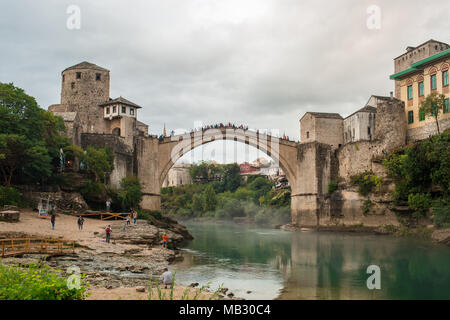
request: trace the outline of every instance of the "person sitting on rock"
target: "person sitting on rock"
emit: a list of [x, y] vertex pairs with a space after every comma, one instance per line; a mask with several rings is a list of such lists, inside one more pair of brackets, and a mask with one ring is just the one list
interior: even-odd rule
[[163, 273], [160, 278], [165, 286], [165, 289], [167, 289], [168, 284], [169, 286], [173, 284], [172, 283], [173, 278], [172, 273], [167, 269], [169, 268], [165, 268]]

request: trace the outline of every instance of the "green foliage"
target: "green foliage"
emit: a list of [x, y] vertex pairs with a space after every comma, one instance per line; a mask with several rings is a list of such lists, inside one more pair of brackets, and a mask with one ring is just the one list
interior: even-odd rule
[[204, 212], [213, 211], [215, 210], [217, 203], [216, 193], [211, 185], [208, 185], [203, 192], [203, 208]]
[[98, 148], [94, 146], [88, 146], [85, 153], [80, 157], [80, 160], [85, 161], [88, 167], [88, 171], [93, 175], [96, 182], [100, 180], [102, 181], [111, 173], [114, 168], [113, 163], [114, 156], [112, 150], [108, 147], [102, 148]]
[[407, 204], [412, 210], [414, 218], [424, 216], [430, 207], [433, 200], [441, 204], [436, 207], [433, 206], [433, 213], [438, 212], [438, 217], [434, 222], [442, 224], [446, 217], [441, 208], [446, 208], [445, 201], [440, 201], [440, 199], [447, 199], [450, 195], [450, 154], [450, 132], [445, 132], [439, 135], [436, 135], [427, 140], [419, 142], [411, 146], [396, 151], [389, 155], [383, 160], [383, 164], [387, 169], [389, 176], [394, 180], [395, 184], [394, 198], [398, 204]]
[[440, 134], [439, 122], [438, 119], [440, 114], [444, 112], [445, 104], [445, 99], [446, 99], [445, 95], [441, 94], [437, 92], [434, 92], [430, 94], [420, 103], [419, 108], [419, 112], [423, 112], [426, 116], [430, 116], [435, 118], [436, 125], [437, 129], [437, 133]]
[[17, 189], [10, 187], [6, 187], [0, 186], [0, 207], [2, 207], [5, 205], [11, 205], [20, 206], [23, 204], [23, 200], [22, 195]]
[[156, 218], [154, 219], [161, 220], [162, 218], [162, 212], [158, 210], [149, 210], [139, 209], [137, 210], [138, 214], [138, 219], [143, 219], [148, 221], [152, 221], [150, 217]]
[[227, 191], [234, 192], [241, 184], [241, 182], [240, 167], [235, 163], [231, 164], [227, 164], [223, 165], [223, 173], [222, 180], [221, 182], [223, 191]]
[[440, 199], [433, 204], [432, 210], [434, 218], [434, 222], [433, 220], [434, 225], [440, 228], [450, 228], [450, 198], [442, 198], [444, 199]]
[[58, 133], [65, 130], [63, 119], [51, 113], [40, 108], [33, 97], [29, 96], [21, 89], [9, 84], [0, 83], [0, 171], [5, 185], [10, 186], [13, 179], [34, 182], [41, 182], [49, 178], [53, 171], [59, 164], [59, 148], [64, 148], [70, 144], [68, 139]]
[[122, 189], [118, 191], [117, 197], [120, 202], [122, 210], [129, 211], [130, 209], [134, 209], [138, 207], [142, 199], [142, 195], [141, 186], [139, 181], [134, 175], [133, 177], [123, 178], [120, 184]]
[[371, 208], [375, 205], [374, 204], [371, 200], [367, 199], [363, 202], [362, 207], [362, 212], [364, 216], [365, 216], [370, 213]]
[[94, 208], [100, 208], [104, 209], [104, 204], [108, 196], [108, 191], [107, 187], [103, 184], [99, 182], [94, 182], [89, 180], [81, 189], [80, 192], [84, 199], [88, 204]]
[[255, 176], [248, 179], [247, 183], [239, 186], [235, 191], [226, 190], [223, 188], [223, 181], [213, 181], [206, 184], [202, 183], [175, 187], [162, 188], [161, 192], [162, 198], [162, 207], [168, 214], [180, 217], [189, 217], [193, 216], [197, 217], [223, 219], [232, 219], [236, 217], [244, 217], [254, 221], [258, 215], [259, 223], [278, 223], [279, 221], [288, 222], [290, 218], [290, 199], [291, 192], [289, 189], [273, 190], [273, 182], [262, 176]]
[[330, 181], [328, 185], [328, 194], [331, 194], [338, 189], [338, 183], [337, 183], [334, 181]]
[[[60, 272], [52, 270], [46, 265], [41, 266], [37, 265], [31, 265], [27, 268], [8, 266], [4, 266], [0, 263], [0, 300], [83, 300], [87, 297], [86, 288], [90, 285], [81, 279], [80, 289], [69, 289], [67, 285], [67, 280]], [[84, 274], [80, 277], [84, 278]]]
[[194, 194], [192, 200], [192, 210], [197, 213], [202, 213], [203, 211], [203, 200], [202, 196], [198, 194]]
[[418, 218], [425, 216], [431, 206], [432, 203], [430, 194], [426, 194], [420, 193], [412, 194], [412, 193], [408, 195], [408, 204], [410, 209], [414, 210], [413, 215], [412, 213], [413, 217]]
[[373, 191], [375, 187], [381, 188], [380, 187], [382, 183], [382, 178], [377, 176], [371, 171], [365, 171], [363, 173], [351, 176], [350, 178], [353, 185], [358, 185], [358, 192], [362, 195], [366, 196]]

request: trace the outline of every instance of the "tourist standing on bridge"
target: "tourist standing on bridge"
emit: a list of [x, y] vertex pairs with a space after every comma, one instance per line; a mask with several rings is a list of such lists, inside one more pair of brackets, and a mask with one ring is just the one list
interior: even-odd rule
[[51, 222], [52, 228], [54, 231], [55, 223], [55, 217], [56, 219], [55, 214], [52, 214], [51, 217]]
[[106, 242], [109, 243], [110, 243], [110, 238], [112, 230], [110, 225], [107, 225], [109, 226], [105, 229], [106, 235]]
[[81, 216], [80, 215], [77, 221], [79, 230], [82, 230], [83, 228], [84, 218]]

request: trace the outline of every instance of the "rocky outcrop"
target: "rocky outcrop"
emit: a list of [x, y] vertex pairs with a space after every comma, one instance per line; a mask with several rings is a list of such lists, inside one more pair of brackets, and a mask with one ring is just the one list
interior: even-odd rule
[[88, 205], [80, 194], [76, 192], [65, 192], [61, 191], [53, 192], [26, 191], [25, 191], [22, 191], [23, 195], [26, 200], [30, 203], [33, 209], [37, 209], [40, 199], [48, 199], [53, 202], [55, 207], [56, 211], [77, 212], [81, 212], [88, 209]]
[[434, 231], [431, 236], [432, 240], [438, 243], [444, 244], [450, 246], [450, 228], [446, 228], [444, 229], [439, 229]]

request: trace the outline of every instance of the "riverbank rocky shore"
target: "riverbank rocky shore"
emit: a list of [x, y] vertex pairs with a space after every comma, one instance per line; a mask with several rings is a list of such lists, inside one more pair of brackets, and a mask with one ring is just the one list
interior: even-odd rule
[[[2, 258], [1, 263], [7, 265], [25, 265], [32, 263], [43, 262], [54, 268], [65, 271], [70, 267], [78, 267], [80, 272], [86, 274], [85, 278], [91, 285], [90, 291], [95, 299], [100, 299], [102, 290], [114, 290], [103, 296], [107, 299], [121, 298], [124, 292], [130, 297], [141, 298], [143, 292], [147, 292], [150, 279], [158, 279], [165, 268], [174, 269], [169, 265], [183, 258], [176, 246], [184, 241], [192, 238], [186, 228], [170, 218], [142, 220], [138, 219], [136, 224], [126, 225], [126, 221], [103, 221], [96, 219], [85, 218], [83, 230], [78, 230], [76, 216], [60, 214], [56, 216], [55, 230], [52, 229], [48, 218], [39, 218], [36, 212], [29, 210], [21, 210], [20, 221], [15, 223], [0, 221], [0, 239], [15, 238], [51, 238], [71, 240], [76, 241], [75, 254], [59, 256], [35, 255], [24, 255], [20, 257]], [[111, 243], [105, 243], [105, 229], [109, 224], [112, 228]], [[163, 233], [168, 235], [168, 248], [163, 248], [160, 243]], [[130, 292], [139, 292], [141, 296], [130, 295]], [[176, 292], [180, 291], [183, 287], [176, 285]], [[205, 297], [211, 296], [209, 292], [204, 292]]]

